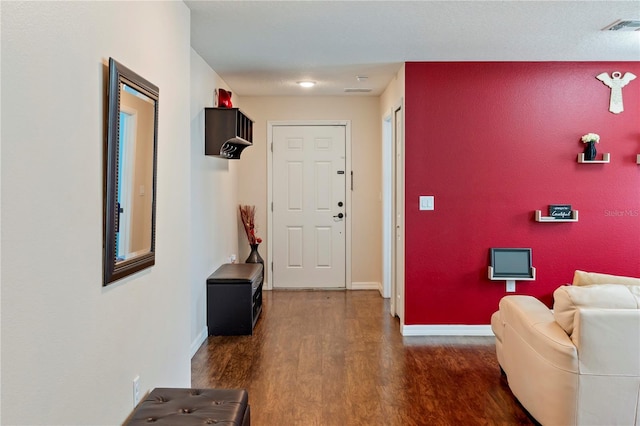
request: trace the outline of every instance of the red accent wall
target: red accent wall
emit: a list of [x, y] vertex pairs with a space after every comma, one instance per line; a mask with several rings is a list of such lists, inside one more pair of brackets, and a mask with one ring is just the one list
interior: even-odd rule
[[[572, 281], [574, 269], [640, 277], [640, 165], [636, 164], [636, 157], [640, 152], [640, 62], [465, 63], [406, 63], [405, 127], [406, 161], [405, 189], [406, 239], [405, 324], [487, 324], [505, 293], [505, 281], [488, 281], [489, 248], [494, 247], [531, 247], [538, 278], [532, 282], [518, 281], [516, 294], [534, 295], [551, 306], [553, 292], [558, 286]], [[624, 112], [615, 114], [608, 112], [610, 89], [594, 77], [601, 72], [631, 72], [638, 76], [623, 89]], [[548, 204], [570, 204], [579, 211], [579, 223], [539, 223], [534, 221], [534, 210], [548, 212]], [[611, 153], [611, 164], [578, 164], [577, 157], [584, 147], [579, 138], [588, 132], [599, 133], [598, 158], [605, 152]], [[435, 211], [418, 211], [419, 195], [435, 195]]]

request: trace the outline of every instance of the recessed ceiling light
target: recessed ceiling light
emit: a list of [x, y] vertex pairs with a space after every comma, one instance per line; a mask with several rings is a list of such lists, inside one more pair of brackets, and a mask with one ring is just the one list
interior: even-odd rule
[[314, 81], [299, 81], [296, 83], [302, 87], [308, 88], [312, 87], [316, 85], [316, 82]]

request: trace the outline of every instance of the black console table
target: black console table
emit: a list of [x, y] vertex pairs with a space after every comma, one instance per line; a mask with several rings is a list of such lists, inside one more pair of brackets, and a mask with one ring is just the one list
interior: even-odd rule
[[207, 278], [207, 323], [209, 335], [251, 335], [262, 309], [263, 265], [258, 263], [246, 263], [242, 264], [224, 264]]

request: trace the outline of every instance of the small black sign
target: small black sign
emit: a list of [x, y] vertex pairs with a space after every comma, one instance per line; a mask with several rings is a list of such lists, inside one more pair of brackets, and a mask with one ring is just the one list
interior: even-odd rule
[[555, 219], [570, 219], [572, 216], [572, 205], [549, 205], [549, 216]]

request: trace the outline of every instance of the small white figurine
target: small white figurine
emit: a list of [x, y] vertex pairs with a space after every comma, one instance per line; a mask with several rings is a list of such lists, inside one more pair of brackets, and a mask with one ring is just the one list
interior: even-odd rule
[[609, 111], [613, 113], [617, 114], [623, 111], [622, 87], [626, 86], [630, 82], [637, 77], [631, 72], [626, 72], [624, 76], [621, 78], [622, 74], [618, 71], [612, 73], [611, 77], [606, 73], [602, 73], [596, 76], [596, 78], [602, 81], [607, 86], [611, 88], [610, 102]]

